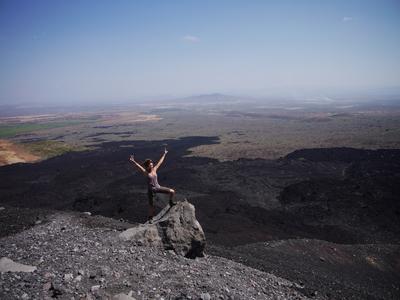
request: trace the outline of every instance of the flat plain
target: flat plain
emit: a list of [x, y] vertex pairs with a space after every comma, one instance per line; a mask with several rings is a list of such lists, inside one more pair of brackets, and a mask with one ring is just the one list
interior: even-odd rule
[[[192, 155], [213, 158], [221, 161], [248, 158], [276, 159], [298, 149], [309, 148], [342, 147], [352, 147], [365, 149], [398, 148], [400, 143], [400, 107], [392, 104], [384, 104], [341, 102], [314, 103], [276, 102], [240, 100], [226, 96], [219, 101], [213, 101], [214, 96], [200, 98], [204, 103], [195, 100], [183, 102], [167, 102], [138, 104], [100, 108], [93, 111], [73, 112], [58, 112], [40, 115], [28, 115], [0, 117], [0, 138], [5, 139], [45, 158], [75, 149], [79, 150], [109, 141], [123, 141], [176, 139], [188, 136], [217, 136], [219, 142], [211, 145], [201, 145], [191, 148]], [[46, 153], [46, 148], [62, 148], [63, 143], [66, 151], [62, 150]], [[36, 142], [45, 140], [47, 144], [42, 147]]]

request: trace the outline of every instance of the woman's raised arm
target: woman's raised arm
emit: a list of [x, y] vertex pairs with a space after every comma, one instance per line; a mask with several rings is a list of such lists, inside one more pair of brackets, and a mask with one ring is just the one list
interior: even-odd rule
[[164, 160], [166, 155], [168, 152], [166, 149], [167, 148], [164, 148], [164, 152], [162, 156], [154, 168], [157, 170], [160, 166]]
[[144, 174], [147, 173], [145, 169], [138, 163], [135, 161], [134, 156], [135, 155], [131, 155], [129, 159], [129, 161], [131, 161], [137, 168], [141, 170]]

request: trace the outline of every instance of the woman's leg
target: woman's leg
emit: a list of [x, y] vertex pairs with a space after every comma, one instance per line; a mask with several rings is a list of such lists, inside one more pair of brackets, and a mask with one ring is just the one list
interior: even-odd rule
[[169, 194], [170, 198], [169, 199], [169, 203], [171, 206], [176, 204], [176, 203], [173, 199], [175, 195], [175, 190], [170, 188], [164, 187], [160, 186], [162, 187], [155, 188], [152, 190], [156, 193], [160, 193]]
[[155, 212], [154, 205], [154, 196], [155, 196], [153, 192], [151, 191], [148, 192], [149, 204], [149, 209], [148, 220], [151, 221], [152, 221], [152, 220], [154, 216], [154, 210]]
[[153, 219], [154, 215], [154, 209], [155, 211], [154, 206], [155, 205], [151, 205], [150, 203], [149, 208], [149, 215], [148, 219], [151, 221]]
[[170, 196], [169, 203], [171, 206], [176, 204], [176, 201], [174, 201], [175, 191], [174, 189], [170, 189]]

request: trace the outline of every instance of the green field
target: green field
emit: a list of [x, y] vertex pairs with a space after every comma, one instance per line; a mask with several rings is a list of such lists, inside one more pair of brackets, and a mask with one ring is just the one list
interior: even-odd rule
[[83, 120], [72, 120], [70, 121], [53, 122], [45, 123], [25, 123], [9, 125], [0, 125], [0, 138], [10, 138], [15, 136], [19, 134], [23, 134], [28, 133], [49, 129], [77, 125], [84, 123], [92, 122], [87, 120], [81, 121]]

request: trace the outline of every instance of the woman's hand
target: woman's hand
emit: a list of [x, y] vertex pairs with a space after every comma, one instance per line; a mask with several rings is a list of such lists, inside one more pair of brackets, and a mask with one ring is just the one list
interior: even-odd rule
[[132, 155], [130, 155], [129, 161], [130, 161], [139, 169], [145, 174], [147, 174], [145, 169], [138, 163], [135, 161], [133, 153]]
[[164, 154], [167, 154], [168, 152], [165, 146], [164, 150]]

